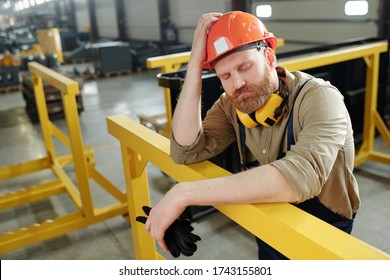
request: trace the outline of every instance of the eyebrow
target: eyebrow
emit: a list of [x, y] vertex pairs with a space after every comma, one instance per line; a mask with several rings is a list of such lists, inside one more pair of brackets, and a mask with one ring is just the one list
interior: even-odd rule
[[[246, 60], [238, 64], [231, 68], [233, 69], [237, 69], [241, 68], [244, 64], [251, 64], [253, 63], [253, 59], [246, 59]], [[221, 77], [227, 74], [231, 74], [228, 72], [223, 72], [220, 74], [217, 73], [217, 76], [220, 77]]]

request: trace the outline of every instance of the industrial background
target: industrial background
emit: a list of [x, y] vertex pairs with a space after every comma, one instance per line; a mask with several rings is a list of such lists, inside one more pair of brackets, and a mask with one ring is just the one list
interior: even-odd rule
[[[106, 117], [119, 114], [124, 115], [158, 133], [166, 136], [167, 127], [185, 72], [185, 59], [179, 63], [179, 68], [166, 68], [153, 62], [153, 58], [168, 55], [188, 55], [197, 22], [201, 14], [212, 11], [227, 12], [233, 10], [247, 11], [260, 17], [270, 31], [281, 41], [276, 54], [281, 62], [292, 58], [385, 42], [390, 39], [390, 0], [357, 1], [335, 0], [277, 0], [271, 1], [233, 0], [0, 0], [0, 259], [136, 259], [133, 237], [127, 211], [125, 179], [120, 144], [107, 130]], [[365, 161], [355, 168], [355, 172], [360, 187], [362, 206], [356, 220], [353, 236], [389, 254], [390, 250], [390, 168], [388, 162]], [[253, 235], [212, 207], [189, 208], [188, 214], [197, 234], [203, 238], [193, 259], [257, 259], [257, 249]], [[364, 140], [365, 105], [368, 101], [366, 93], [366, 59], [359, 58], [304, 70], [314, 75], [329, 80], [339, 88], [343, 95], [353, 123], [357, 150]], [[67, 158], [57, 156], [70, 151], [59, 142], [66, 142], [71, 147], [77, 139], [65, 140], [52, 124], [56, 125], [60, 131], [74, 130], [88, 148], [82, 151], [95, 167], [86, 171], [99, 183], [106, 186], [104, 192], [91, 182], [91, 194], [94, 205], [111, 205], [116, 198], [120, 203], [103, 215], [91, 214], [91, 219], [67, 215], [84, 203], [82, 194], [81, 203], [74, 192], [66, 193], [71, 187], [57, 186], [57, 181], [52, 181], [53, 173], [70, 184], [79, 182], [75, 156]], [[388, 132], [390, 124], [390, 83], [389, 50], [380, 52], [379, 61], [376, 109]], [[81, 93], [75, 96], [76, 125], [66, 120], [72, 106], [62, 100], [67, 94], [49, 83], [43, 82], [44, 99], [39, 100], [37, 77], [47, 77], [40, 65], [49, 70], [49, 75], [56, 73], [66, 78], [63, 83], [76, 82]], [[147, 165], [152, 206], [176, 182], [151, 163]], [[219, 81], [213, 73], [205, 73], [203, 90], [206, 97], [222, 93]], [[374, 148], [388, 156], [390, 152], [388, 139], [375, 130]], [[215, 159], [217, 164], [231, 171], [235, 169], [233, 157]], [[48, 165], [45, 154], [54, 162], [60, 162], [63, 169], [44, 170]], [[45, 127], [60, 138], [52, 143], [45, 137]], [[40, 105], [44, 100], [48, 119], [42, 119]], [[171, 108], [167, 106], [167, 88], [169, 92]], [[80, 220], [79, 224], [68, 225], [72, 219]], [[361, 10], [348, 10], [355, 5]], [[165, 258], [171, 258], [166, 253], [160, 252]], [[56, 154], [49, 148], [55, 146]]]

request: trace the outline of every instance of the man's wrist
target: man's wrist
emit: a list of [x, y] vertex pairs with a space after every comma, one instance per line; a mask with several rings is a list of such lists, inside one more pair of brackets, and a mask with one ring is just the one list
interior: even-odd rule
[[171, 190], [173, 193], [172, 195], [175, 197], [176, 201], [176, 202], [179, 206], [180, 207], [184, 209], [190, 205], [191, 205], [190, 196], [189, 197], [188, 192], [186, 189], [186, 184], [184, 183], [179, 183], [175, 185]]

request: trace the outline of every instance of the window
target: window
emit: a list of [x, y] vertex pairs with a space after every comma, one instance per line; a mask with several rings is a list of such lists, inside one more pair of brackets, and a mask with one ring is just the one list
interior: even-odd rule
[[357, 16], [366, 15], [368, 12], [368, 2], [366, 1], [348, 1], [345, 3], [344, 10], [345, 14], [348, 16]]
[[272, 15], [272, 9], [271, 5], [258, 5], [256, 8], [256, 16], [261, 17], [259, 18], [271, 17]]

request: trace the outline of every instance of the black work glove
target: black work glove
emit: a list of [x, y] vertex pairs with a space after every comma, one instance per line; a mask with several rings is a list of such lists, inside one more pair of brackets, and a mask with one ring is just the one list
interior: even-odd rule
[[[191, 233], [194, 229], [190, 224], [189, 220], [182, 220], [176, 219], [167, 229], [164, 236], [164, 240], [167, 246], [169, 251], [174, 258], [179, 257], [181, 253], [186, 256], [192, 256], [197, 249], [195, 242], [202, 240], [198, 235]], [[137, 216], [136, 220], [144, 224], [146, 223], [147, 217], [143, 216]], [[143, 206], [142, 208], [146, 215], [149, 215], [151, 208], [147, 206]]]

